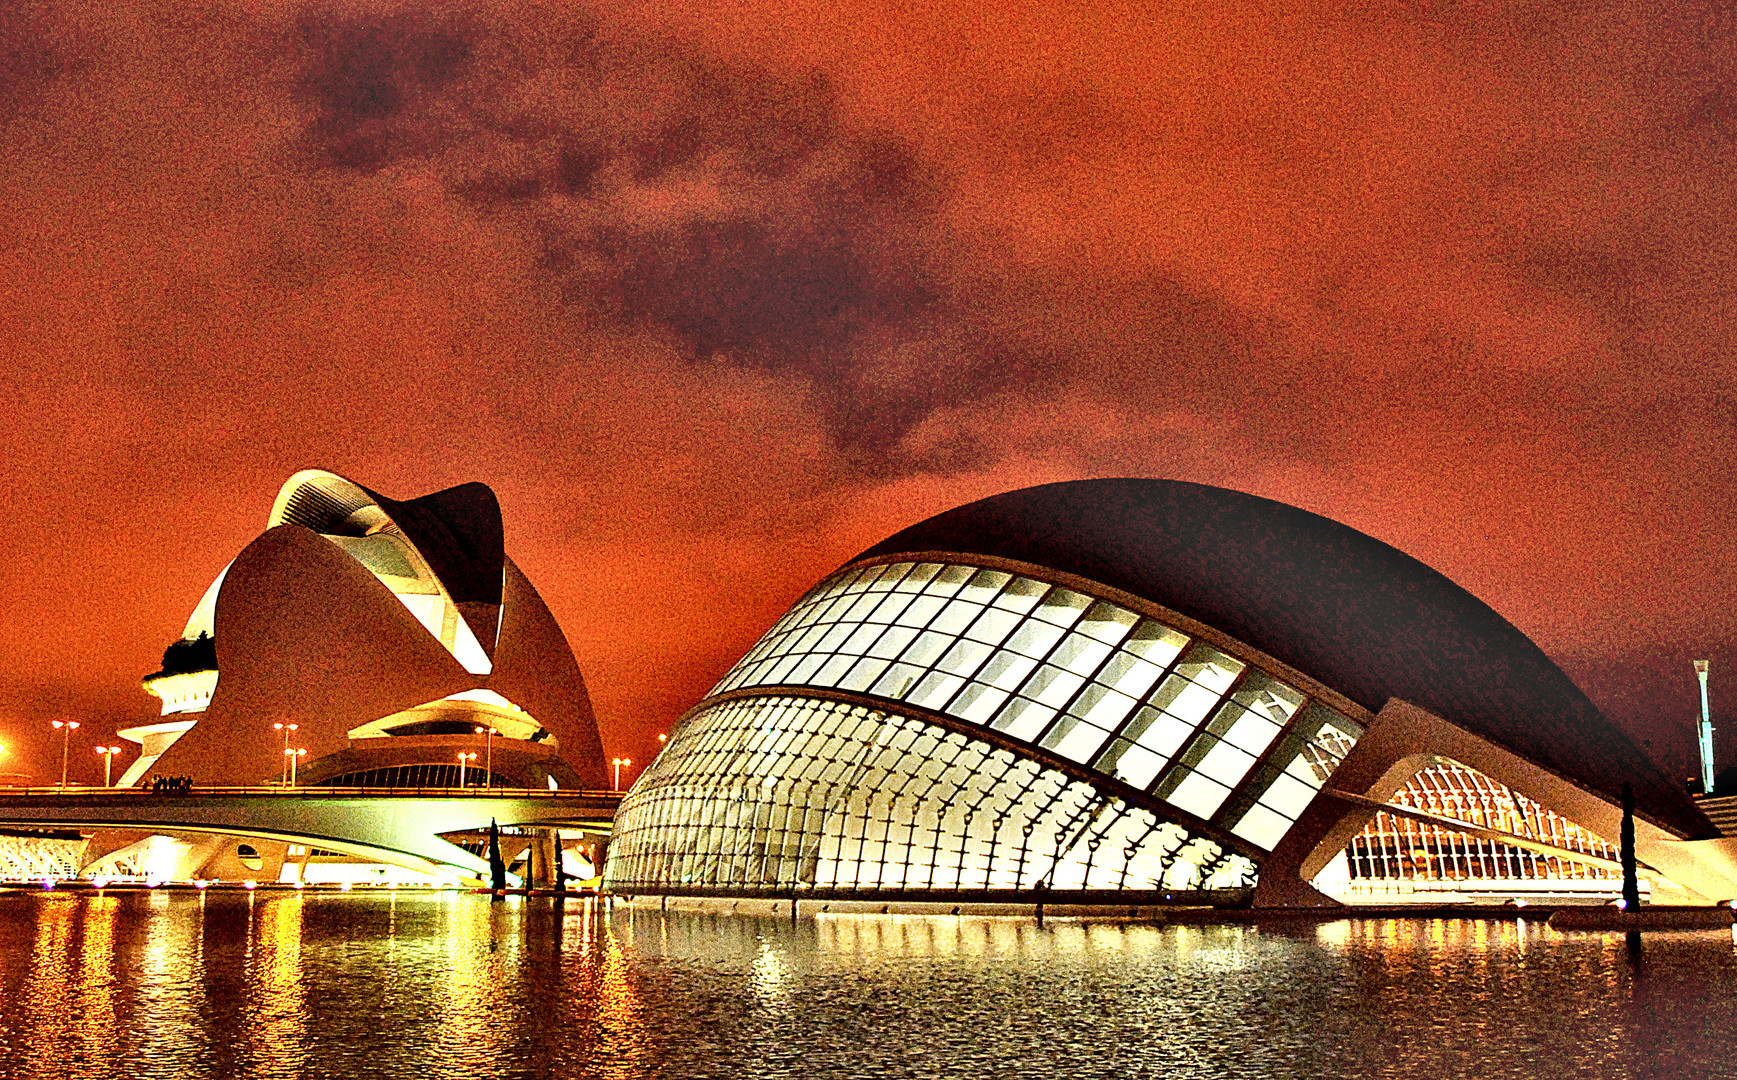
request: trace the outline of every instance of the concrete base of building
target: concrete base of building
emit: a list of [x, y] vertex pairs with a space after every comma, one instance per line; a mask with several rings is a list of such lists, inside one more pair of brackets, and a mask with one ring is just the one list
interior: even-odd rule
[[1213, 909], [1156, 904], [1004, 903], [900, 900], [805, 900], [687, 896], [611, 896], [614, 905], [640, 911], [673, 912], [809, 920], [830, 916], [865, 915], [946, 916], [1003, 917], [1029, 919], [1040, 917], [1047, 919], [1076, 919], [1168, 922], [1181, 911]]
[[1565, 908], [1554, 913], [1549, 920], [1550, 928], [1560, 930], [1621, 931], [1653, 931], [1727, 929], [1733, 925], [1735, 913], [1728, 907], [1642, 907], [1632, 912], [1609, 906]]

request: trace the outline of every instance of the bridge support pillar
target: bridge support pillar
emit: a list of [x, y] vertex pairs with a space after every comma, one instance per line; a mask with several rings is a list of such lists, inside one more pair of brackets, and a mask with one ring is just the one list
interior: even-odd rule
[[528, 885], [533, 888], [550, 889], [561, 889], [561, 863], [558, 831], [551, 828], [538, 828], [533, 831], [529, 850], [527, 854], [527, 868]]

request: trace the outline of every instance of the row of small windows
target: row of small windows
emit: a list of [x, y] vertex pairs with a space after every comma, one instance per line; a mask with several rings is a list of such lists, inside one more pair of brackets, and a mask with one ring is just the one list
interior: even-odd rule
[[404, 789], [478, 787], [515, 787], [519, 784], [479, 768], [460, 768], [457, 764], [441, 763], [419, 763], [375, 768], [342, 774], [319, 781], [310, 786], [325, 787], [347, 787], [381, 789]]
[[607, 886], [622, 892], [666, 886], [758, 888], [953, 889], [1029, 889], [1040, 883], [1056, 889], [1215, 889], [1252, 885], [1255, 864], [1233, 851], [1031, 760], [921, 720], [843, 703], [771, 696], [732, 700], [693, 715], [620, 806], [605, 875]]
[[714, 694], [751, 686], [804, 685], [870, 694], [928, 709], [1031, 743], [1153, 794], [1201, 819], [1214, 820], [1263, 849], [1274, 846], [1361, 734], [1361, 726], [1306, 695], [1187, 634], [1101, 598], [1008, 572], [956, 564], [906, 562], [846, 569], [815, 588], [785, 614], [713, 690]]

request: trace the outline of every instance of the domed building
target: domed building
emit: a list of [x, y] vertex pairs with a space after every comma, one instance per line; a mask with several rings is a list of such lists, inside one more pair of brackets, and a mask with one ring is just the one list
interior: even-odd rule
[[486, 485], [470, 483], [400, 503], [327, 471], [295, 473], [279, 492], [263, 532], [217, 576], [145, 688], [162, 700], [162, 721], [119, 733], [141, 745], [141, 755], [120, 781], [124, 787], [162, 776], [186, 776], [201, 785], [248, 785], [286, 781], [293, 769], [297, 784], [366, 787], [452, 787], [465, 786], [602, 789], [606, 783], [600, 738], [579, 667], [555, 620], [531, 584], [504, 551], [500, 507]]
[[1283, 905], [1616, 895], [1622, 786], [1635, 791], [1637, 850], [1655, 897], [1709, 902], [1737, 895], [1731, 848], [1689, 798], [1522, 633], [1462, 588], [1396, 549], [1326, 518], [1262, 498], [1189, 482], [1127, 479], [1058, 483], [1002, 494], [935, 516], [863, 551], [803, 596], [683, 719], [619, 808], [604, 883], [619, 894], [929, 899], [1144, 897]]

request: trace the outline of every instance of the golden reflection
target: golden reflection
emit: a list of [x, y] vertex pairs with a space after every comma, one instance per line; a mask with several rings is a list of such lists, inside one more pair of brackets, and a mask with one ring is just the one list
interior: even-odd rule
[[601, 1076], [615, 1080], [636, 1080], [645, 1075], [650, 1046], [645, 1008], [630, 977], [629, 945], [615, 935], [613, 924], [605, 928], [596, 977], [596, 1009], [597, 1029], [601, 1037], [597, 1058], [602, 1065]]
[[471, 1064], [498, 1061], [502, 1052], [502, 1029], [495, 1021], [506, 1005], [502, 988], [506, 973], [520, 962], [522, 904], [515, 898], [507, 902], [461, 902], [446, 906], [442, 940], [445, 961], [439, 986], [442, 1021], [441, 1041], [444, 1060]]
[[1349, 919], [1318, 923], [1315, 929], [1315, 936], [1318, 943], [1335, 951], [1344, 951], [1351, 944], [1353, 933], [1353, 925]]
[[72, 941], [77, 920], [78, 903], [75, 897], [42, 895], [35, 904], [36, 920], [30, 968], [23, 987], [23, 1003], [31, 1023], [21, 1043], [25, 1050], [22, 1073], [26, 1075], [48, 1075], [74, 1053], [64, 1023], [66, 990], [74, 973]]
[[[250, 938], [258, 944], [250, 947], [251, 984], [248, 994], [249, 1044], [255, 1060], [269, 1060], [289, 1070], [300, 1072], [306, 1055], [306, 1007], [301, 968], [301, 954], [304, 905], [301, 893], [290, 893], [255, 904], [249, 894]], [[251, 933], [254, 919], [258, 923], [257, 934]]]
[[763, 940], [751, 966], [753, 987], [762, 999], [770, 1003], [783, 1003], [786, 999], [791, 976], [783, 951], [771, 942]]
[[97, 895], [81, 903], [82, 942], [77, 955], [78, 973], [71, 988], [76, 1007], [72, 1012], [73, 1033], [88, 1060], [104, 1060], [117, 1052], [116, 1037], [121, 1028], [117, 1022], [115, 1000], [116, 975], [115, 928], [120, 902], [115, 896]]

